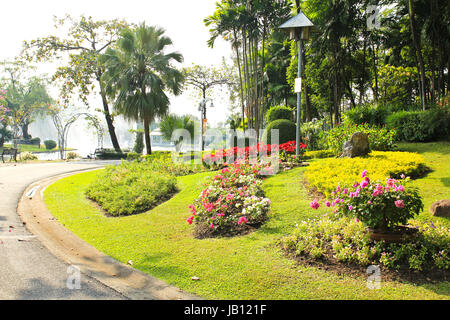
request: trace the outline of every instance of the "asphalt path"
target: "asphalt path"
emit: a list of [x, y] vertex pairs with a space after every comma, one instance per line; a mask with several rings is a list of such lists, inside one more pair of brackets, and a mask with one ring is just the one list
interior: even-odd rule
[[94, 279], [82, 274], [78, 278], [77, 269], [60, 260], [44, 247], [36, 237], [30, 233], [17, 215], [17, 205], [20, 198], [27, 187], [34, 182], [57, 175], [77, 171], [97, 168], [109, 164], [118, 162], [112, 161], [79, 161], [75, 162], [60, 162], [29, 164], [0, 164], [0, 299], [37, 299], [41, 300], [54, 299], [126, 299], [123, 295]]

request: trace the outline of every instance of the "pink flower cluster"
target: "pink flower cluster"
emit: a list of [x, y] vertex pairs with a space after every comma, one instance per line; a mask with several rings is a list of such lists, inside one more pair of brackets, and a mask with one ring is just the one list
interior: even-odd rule
[[257, 177], [263, 166], [259, 165], [239, 164], [234, 164], [224, 168], [212, 178], [200, 195], [189, 207], [192, 215], [186, 220], [190, 225], [195, 221], [202, 223], [207, 222], [210, 228], [214, 229], [232, 224], [243, 225], [248, 223], [252, 218], [251, 213], [245, 211], [245, 204], [248, 199], [256, 200], [263, 199], [255, 196], [260, 191]]
[[[338, 184], [335, 191], [331, 193], [331, 197], [334, 198], [331, 202], [327, 199], [324, 203], [326, 207], [336, 206], [345, 202], [344, 198], [345, 194], [348, 198], [356, 198], [360, 196], [362, 189], [367, 188], [370, 184], [370, 180], [367, 176], [367, 170], [363, 170], [360, 177], [365, 178], [360, 182], [355, 182], [352, 187], [355, 188], [355, 191], [349, 192], [348, 188], [341, 190], [341, 188]], [[385, 192], [395, 191], [396, 192], [404, 192], [405, 190], [404, 186], [400, 184], [398, 180], [390, 178], [386, 182], [386, 186], [379, 184], [376, 185], [371, 195], [374, 198], [381, 195]], [[310, 203], [310, 207], [317, 210], [320, 206], [319, 200], [315, 199]], [[397, 208], [404, 208], [404, 201], [400, 199], [393, 202]], [[347, 210], [351, 210], [355, 209], [353, 205], [349, 205]], [[374, 202], [370, 199], [367, 203], [371, 206]], [[406, 177], [402, 174], [402, 180]]]

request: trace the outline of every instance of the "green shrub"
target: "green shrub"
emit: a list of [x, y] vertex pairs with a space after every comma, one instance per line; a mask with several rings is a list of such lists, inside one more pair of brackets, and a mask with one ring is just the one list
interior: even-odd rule
[[136, 138], [135, 143], [133, 149], [133, 150], [135, 153], [142, 154], [142, 153], [144, 149], [144, 133], [142, 132], [136, 132]]
[[310, 163], [304, 175], [310, 189], [320, 192], [328, 197], [338, 184], [343, 188], [348, 187], [352, 185], [360, 180], [360, 174], [364, 169], [371, 173], [371, 177], [373, 181], [384, 181], [388, 178], [400, 178], [402, 173], [413, 178], [423, 175], [428, 169], [425, 163], [424, 157], [416, 153], [404, 152], [390, 152], [372, 151], [368, 157], [360, 158], [361, 157], [351, 158], [332, 158]]
[[396, 243], [388, 244], [382, 241], [378, 242], [371, 241], [364, 225], [356, 220], [344, 217], [337, 219], [327, 216], [318, 220], [301, 221], [296, 227], [292, 234], [282, 239], [281, 244], [284, 250], [297, 256], [308, 256], [314, 259], [322, 259], [333, 261], [334, 257], [341, 262], [363, 265], [381, 265], [390, 269], [404, 267], [414, 270], [426, 270], [433, 269], [448, 270], [450, 266], [449, 251], [448, 243], [450, 243], [450, 230], [436, 223], [412, 221], [412, 225], [419, 229], [418, 239], [411, 243]]
[[349, 110], [344, 113], [345, 117], [353, 124], [364, 124], [366, 123], [372, 126], [384, 126], [386, 123], [386, 119], [390, 112], [389, 106], [383, 105], [376, 106], [368, 104], [368, 105], [359, 106], [355, 108]]
[[443, 108], [435, 107], [425, 111], [402, 111], [394, 113], [388, 116], [386, 121], [388, 127], [396, 130], [397, 134], [397, 139], [410, 142], [419, 142], [434, 141], [447, 138], [450, 136], [450, 108]]
[[151, 166], [154, 170], [168, 172], [176, 176], [181, 176], [199, 172], [205, 170], [201, 164], [195, 165], [189, 159], [186, 164], [183, 156], [178, 157], [175, 163], [172, 158], [172, 153], [169, 151], [156, 151], [149, 155], [145, 155], [143, 158], [148, 166]]
[[266, 115], [267, 123], [270, 123], [269, 124], [274, 121], [277, 120], [283, 119], [293, 121], [294, 117], [294, 114], [292, 109], [288, 107], [284, 106], [273, 106], [268, 110]]
[[57, 143], [53, 140], [46, 140], [45, 139], [44, 144], [47, 150], [51, 150], [55, 148], [57, 145]]
[[368, 124], [358, 125], [345, 122], [340, 125], [328, 131], [322, 131], [320, 134], [320, 139], [319, 146], [323, 149], [333, 150], [336, 155], [342, 153], [342, 147], [345, 141], [349, 140], [352, 134], [356, 132], [363, 132], [367, 134], [369, 138], [369, 146], [371, 150], [382, 151], [389, 151], [394, 149], [395, 145], [395, 139], [396, 133], [395, 129], [388, 129], [384, 127], [372, 126]]
[[331, 150], [316, 150], [314, 151], [306, 151], [304, 154], [304, 158], [305, 160], [310, 159], [318, 159], [334, 157], [335, 155], [335, 153]]
[[174, 175], [168, 172], [156, 170], [155, 167], [144, 162], [123, 162], [118, 166], [108, 166], [98, 174], [97, 178], [88, 187], [85, 192], [86, 196], [96, 202], [109, 214], [113, 216], [128, 215], [144, 212], [148, 210], [171, 197], [176, 191], [176, 179]]
[[127, 153], [119, 152], [117, 152], [113, 149], [103, 149], [102, 151], [97, 153], [96, 156], [98, 159], [105, 160], [113, 160], [126, 159], [127, 155]]
[[320, 133], [322, 132], [322, 128], [324, 123], [322, 119], [317, 121], [313, 121], [302, 123], [300, 127], [300, 132], [303, 142], [308, 145], [308, 150], [318, 150], [320, 147], [319, 143], [320, 141]]
[[267, 144], [271, 144], [271, 129], [279, 129], [279, 139], [278, 143], [281, 144], [290, 141], [296, 140], [296, 127], [295, 123], [289, 120], [283, 119], [279, 119], [281, 120], [276, 120], [272, 122], [268, 125], [264, 131], [262, 141], [266, 142]]
[[141, 156], [143, 156], [139, 153], [134, 152], [130, 152], [128, 153], [127, 154], [126, 160], [127, 159], [129, 161], [133, 161], [141, 159]]
[[34, 145], [40, 146], [40, 141], [42, 140], [38, 137], [34, 137], [36, 138], [32, 138], [30, 141], [31, 144]]

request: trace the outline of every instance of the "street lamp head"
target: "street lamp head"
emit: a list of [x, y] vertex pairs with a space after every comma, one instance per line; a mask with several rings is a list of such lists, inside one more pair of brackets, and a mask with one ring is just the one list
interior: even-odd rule
[[304, 13], [301, 10], [300, 13], [279, 26], [280, 29], [284, 29], [290, 32], [291, 39], [298, 39], [309, 40], [309, 31], [314, 25]]

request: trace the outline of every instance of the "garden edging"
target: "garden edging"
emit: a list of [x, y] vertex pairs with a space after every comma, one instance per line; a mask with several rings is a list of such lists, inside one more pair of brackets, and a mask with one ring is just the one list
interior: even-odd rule
[[48, 248], [50, 252], [67, 263], [78, 267], [82, 273], [95, 279], [131, 299], [172, 300], [197, 300], [202, 299], [194, 295], [186, 293], [179, 289], [170, 285], [165, 282], [124, 264], [101, 252], [81, 239], [63, 226], [58, 221], [48, 210], [43, 200], [43, 191], [50, 185], [60, 179], [81, 172], [71, 172], [37, 181], [28, 186], [20, 198], [17, 209], [18, 214], [30, 232], [37, 236], [41, 243]]

